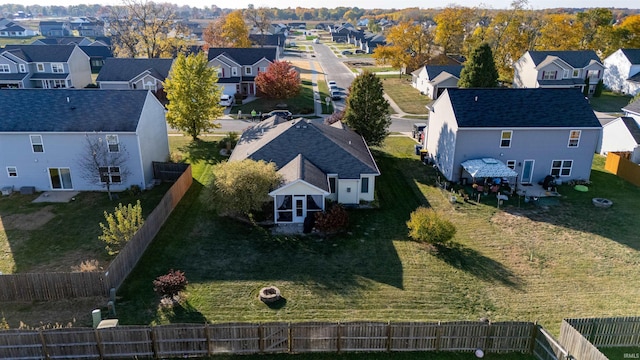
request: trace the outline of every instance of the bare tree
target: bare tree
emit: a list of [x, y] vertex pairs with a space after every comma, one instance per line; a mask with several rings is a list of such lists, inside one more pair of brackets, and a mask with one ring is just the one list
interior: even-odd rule
[[255, 8], [253, 4], [249, 4], [247, 9], [244, 11], [244, 15], [248, 23], [259, 32], [260, 36], [260, 45], [264, 47], [264, 38], [266, 33], [268, 33], [272, 20], [274, 16], [272, 10], [266, 7]]
[[109, 199], [112, 200], [111, 185], [115, 183], [124, 183], [130, 174], [127, 164], [129, 159], [129, 155], [124, 145], [118, 142], [117, 135], [112, 135], [100, 136], [102, 135], [85, 134], [85, 146], [79, 160], [80, 171], [80, 176], [88, 182], [97, 184], [102, 183], [105, 187], [108, 193]]

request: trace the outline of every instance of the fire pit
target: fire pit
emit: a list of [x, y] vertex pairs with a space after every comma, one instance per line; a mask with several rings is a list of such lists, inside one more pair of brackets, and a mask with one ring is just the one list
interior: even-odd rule
[[592, 201], [593, 205], [597, 207], [603, 208], [607, 208], [613, 205], [613, 203], [611, 200], [603, 198], [593, 198]]
[[261, 289], [259, 293], [259, 299], [265, 303], [271, 303], [276, 302], [281, 299], [281, 295], [280, 291], [277, 287], [273, 286], [269, 286]]

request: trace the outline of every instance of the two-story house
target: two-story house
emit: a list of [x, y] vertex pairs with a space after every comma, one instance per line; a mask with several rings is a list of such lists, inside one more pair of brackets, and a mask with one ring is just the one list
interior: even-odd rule
[[37, 32], [5, 19], [0, 19], [0, 37], [16, 38], [25, 37], [31, 37], [37, 35]]
[[72, 45], [8, 45], [0, 51], [0, 87], [35, 88], [83, 88], [92, 82], [91, 75], [90, 58], [78, 46]]
[[456, 88], [460, 77], [460, 73], [463, 67], [462, 65], [426, 65], [412, 72], [412, 86], [418, 90], [423, 94], [430, 97], [434, 100], [448, 88]]
[[232, 96], [237, 93], [249, 96], [256, 96], [255, 78], [259, 72], [264, 72], [270, 64], [278, 60], [277, 49], [272, 47], [265, 47], [263, 48], [209, 48], [208, 53], [209, 66], [217, 68], [218, 75], [218, 83], [223, 93]]
[[168, 75], [175, 59], [161, 58], [107, 58], [97, 78], [96, 82], [101, 89], [129, 89], [150, 90], [156, 92], [164, 87], [164, 82]]
[[583, 90], [588, 80], [589, 94], [593, 93], [598, 82], [603, 79], [604, 66], [594, 51], [590, 50], [580, 51], [528, 51], [514, 63], [514, 76], [513, 87], [518, 88], [578, 88]]
[[[108, 181], [112, 191], [122, 191], [134, 184], [145, 190], [154, 180], [153, 161], [167, 161], [169, 154], [166, 120], [164, 106], [149, 92], [126, 90], [94, 90], [64, 89], [60, 90], [22, 89], [17, 90], [0, 90], [0, 173], [0, 186], [18, 189], [24, 186], [33, 186], [37, 191], [62, 190], [91, 191], [103, 191]], [[92, 151], [97, 151], [105, 156], [94, 166], [87, 166], [85, 159], [92, 156]], [[100, 145], [94, 149], [88, 146], [89, 142]]]
[[604, 59], [604, 85], [611, 90], [634, 96], [640, 93], [640, 49], [619, 49]]
[[40, 34], [44, 36], [67, 36], [71, 34], [69, 21], [40, 21], [39, 26]]
[[576, 179], [589, 179], [593, 157], [602, 128], [588, 102], [578, 89], [518, 89], [497, 88], [493, 89], [447, 89], [430, 107], [429, 122], [424, 147], [428, 152], [429, 161], [436, 165], [448, 181], [469, 181], [471, 177], [463, 168], [462, 163], [468, 160], [491, 158], [498, 160], [517, 173], [519, 185], [536, 183], [543, 180], [547, 175], [558, 177], [560, 181]]

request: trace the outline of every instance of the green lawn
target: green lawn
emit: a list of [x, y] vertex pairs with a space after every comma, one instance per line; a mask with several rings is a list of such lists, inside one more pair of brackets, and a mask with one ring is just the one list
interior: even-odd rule
[[590, 97], [589, 100], [592, 107], [595, 111], [604, 112], [622, 113], [621, 107], [622, 108], [627, 105], [631, 99], [631, 97], [626, 95], [619, 94], [608, 91], [603, 91], [600, 97]]
[[260, 98], [245, 104], [237, 106], [233, 106], [231, 110], [231, 114], [237, 114], [238, 110], [241, 110], [243, 114], [248, 115], [253, 111], [266, 113], [278, 108], [277, 105], [281, 104], [285, 104], [287, 105], [286, 109], [290, 111], [294, 114], [314, 114], [314, 108], [313, 87], [311, 81], [307, 81], [303, 80], [300, 94], [294, 98], [286, 99], [274, 99]]
[[611, 360], [626, 359], [636, 359], [640, 358], [640, 347], [616, 347], [614, 348], [599, 348], [599, 350]]
[[383, 81], [384, 90], [387, 95], [392, 98], [397, 105], [405, 112], [411, 114], [428, 114], [428, 111], [425, 106], [433, 102], [429, 97], [423, 95], [417, 90], [411, 86], [411, 77], [404, 75], [401, 77], [398, 75], [383, 75], [381, 77]]
[[[494, 202], [449, 204], [447, 194], [434, 186], [437, 175], [432, 168], [422, 165], [415, 155], [411, 138], [387, 138], [384, 148], [372, 150], [382, 173], [377, 182], [377, 193], [381, 209], [350, 212], [351, 228], [349, 234], [327, 240], [292, 237], [269, 238], [263, 232], [228, 219], [215, 217], [199, 200], [200, 191], [207, 181], [215, 159], [193, 160], [195, 183], [119, 293], [119, 310], [121, 324], [161, 324], [178, 322], [277, 321], [306, 321], [403, 320], [426, 321], [476, 319], [487, 317], [495, 321], [522, 320], [537, 321], [557, 335], [561, 319], [570, 317], [615, 316], [639, 313], [640, 288], [636, 286], [640, 244], [634, 227], [640, 220], [636, 205], [640, 190], [603, 171], [600, 157], [595, 161], [590, 192], [581, 194], [564, 185], [559, 189], [564, 196], [558, 205], [540, 207], [511, 200], [498, 211]], [[456, 245], [436, 251], [407, 240], [405, 222], [412, 210], [421, 205], [429, 205], [445, 213], [457, 225]], [[172, 268], [184, 270], [190, 282], [185, 302], [172, 310], [160, 309], [157, 296], [152, 292], [151, 280]], [[286, 299], [286, 305], [273, 310], [257, 300], [258, 289], [269, 284], [278, 286]], [[609, 209], [594, 208], [589, 200], [594, 196], [611, 198], [615, 205]], [[205, 153], [197, 145], [190, 149], [197, 153]]]

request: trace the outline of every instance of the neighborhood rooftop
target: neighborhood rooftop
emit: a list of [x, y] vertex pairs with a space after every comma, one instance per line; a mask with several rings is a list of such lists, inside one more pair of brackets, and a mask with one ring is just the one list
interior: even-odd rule
[[640, 64], [640, 49], [621, 49], [621, 50], [625, 56], [626, 56], [630, 63], [635, 65]]
[[594, 50], [583, 50], [581, 51], [528, 51], [533, 61], [536, 66], [545, 60], [548, 56], [557, 57], [561, 59], [574, 68], [582, 68], [588, 65], [592, 61], [601, 62]]
[[135, 90], [99, 90], [65, 89], [2, 89], [0, 93], [0, 132], [86, 132], [101, 131], [124, 132], [135, 132], [143, 109], [148, 92]]
[[174, 60], [170, 58], [154, 58], [150, 59], [142, 58], [107, 58], [96, 80], [97, 82], [104, 81], [129, 81], [146, 71], [149, 71], [151, 75], [163, 81], [168, 75]]
[[[494, 89], [447, 89], [457, 121], [459, 127], [494, 127], [507, 128], [530, 127], [553, 127], [600, 128], [600, 124], [584, 95], [577, 89], [548, 89], [544, 88], [526, 89], [492, 88]], [[442, 101], [442, 97], [436, 101]]]
[[443, 72], [445, 72], [459, 78], [460, 77], [460, 73], [463, 67], [462, 65], [428, 65], [424, 67], [428, 74], [429, 79], [433, 79]]
[[31, 62], [67, 62], [75, 47], [75, 45], [50, 45], [46, 46], [38, 45], [6, 45], [4, 49], [23, 60]]
[[264, 58], [270, 61], [275, 61], [277, 58], [277, 49], [274, 47], [267, 47], [263, 48], [209, 48], [208, 55], [208, 59], [211, 60], [223, 54], [227, 56], [239, 64], [246, 65], [254, 64]]

